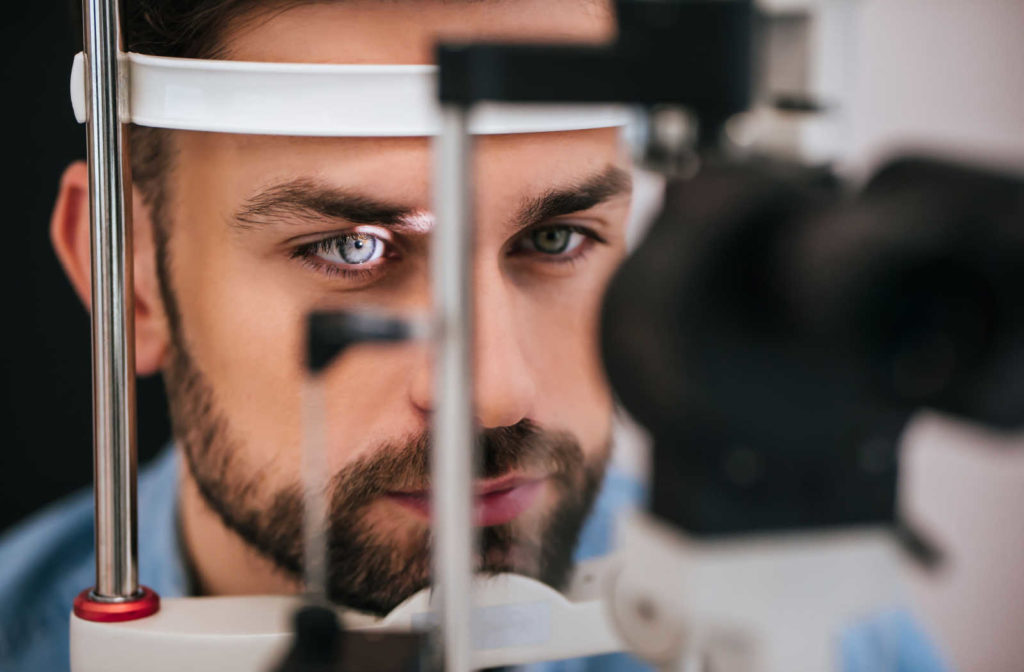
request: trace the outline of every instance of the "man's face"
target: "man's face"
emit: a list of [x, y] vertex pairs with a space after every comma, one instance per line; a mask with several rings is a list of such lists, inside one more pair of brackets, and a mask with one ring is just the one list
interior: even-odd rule
[[[303, 433], [303, 325], [308, 312], [324, 306], [422, 314], [430, 309], [431, 148], [427, 138], [292, 138], [204, 133], [175, 133], [175, 167], [169, 176], [164, 291], [177, 326], [166, 374], [175, 429], [198, 489], [228, 527], [288, 572], [300, 568], [301, 456]], [[596, 322], [602, 291], [624, 253], [624, 231], [629, 203], [628, 169], [614, 129], [480, 137], [475, 144], [475, 241], [472, 279], [475, 292], [475, 404], [485, 474], [477, 484], [476, 521], [483, 529], [482, 567], [519, 571], [556, 583], [563, 578], [579, 526], [588, 509], [607, 456], [612, 405], [597, 354]], [[371, 611], [387, 611], [428, 581], [427, 437], [434, 404], [429, 346], [412, 344], [352, 348], [324, 376], [327, 458], [332, 479], [332, 590], [338, 600]], [[228, 34], [227, 57], [242, 60], [365, 63], [427, 63], [435, 36], [593, 40], [609, 34], [609, 15], [589, 2], [453, 3], [449, 4], [348, 2], [304, 6], [240, 25]]]

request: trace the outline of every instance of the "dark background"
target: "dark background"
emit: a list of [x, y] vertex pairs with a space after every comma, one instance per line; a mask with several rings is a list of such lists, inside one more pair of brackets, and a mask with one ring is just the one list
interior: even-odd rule
[[[0, 531], [44, 505], [92, 482], [90, 332], [88, 315], [72, 290], [52, 251], [48, 232], [50, 215], [63, 169], [70, 162], [85, 157], [85, 130], [73, 118], [68, 91], [71, 62], [81, 40], [72, 24], [69, 2], [17, 2], [4, 5], [0, 41], [7, 53], [0, 60], [4, 97], [3, 111], [4, 169], [1, 179], [4, 210], [2, 280], [4, 302], [2, 364], [2, 438], [0, 442]], [[138, 412], [139, 462], [151, 457], [170, 437], [160, 379], [140, 380]]]

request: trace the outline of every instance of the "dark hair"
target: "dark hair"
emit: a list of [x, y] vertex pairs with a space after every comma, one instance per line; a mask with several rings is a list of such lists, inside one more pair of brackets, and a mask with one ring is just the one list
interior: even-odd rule
[[221, 37], [231, 24], [240, 20], [259, 17], [270, 11], [279, 11], [316, 1], [312, 0], [137, 0], [130, 2], [124, 18], [126, 45], [130, 51], [155, 55], [191, 58], [217, 58], [221, 56]]
[[[222, 56], [222, 38], [227, 28], [235, 22], [264, 15], [267, 11], [280, 10], [317, 0], [123, 0], [122, 5], [122, 23], [126, 51], [161, 56], [189, 58], [217, 58]], [[138, 187], [146, 204], [150, 207], [159, 238], [166, 237], [166, 190], [163, 178], [171, 166], [173, 158], [168, 130], [133, 126], [130, 130], [131, 165], [134, 184]], [[82, 37], [82, 0], [70, 0], [80, 50]]]
[[[281, 9], [317, 0], [122, 0], [121, 11], [126, 51], [162, 56], [193, 58], [216, 58], [220, 49], [220, 39], [229, 24], [254, 12], [277, 8]], [[82, 49], [82, 0], [70, 0], [70, 7], [78, 50]]]

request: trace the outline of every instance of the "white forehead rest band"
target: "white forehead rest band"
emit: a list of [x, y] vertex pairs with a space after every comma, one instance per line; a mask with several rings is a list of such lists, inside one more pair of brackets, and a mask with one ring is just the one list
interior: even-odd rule
[[[170, 58], [128, 53], [126, 57], [130, 95], [126, 122], [158, 128], [235, 133], [310, 136], [431, 136], [440, 132], [440, 116], [436, 93], [436, 66], [424, 65], [357, 65], [274, 63]], [[525, 133], [590, 129], [623, 126], [630, 120], [626, 108], [614, 105], [514, 105], [482, 104], [473, 109], [469, 129], [476, 134]], [[81, 52], [75, 57], [71, 77], [71, 96], [76, 118], [83, 123], [86, 117], [84, 56]]]

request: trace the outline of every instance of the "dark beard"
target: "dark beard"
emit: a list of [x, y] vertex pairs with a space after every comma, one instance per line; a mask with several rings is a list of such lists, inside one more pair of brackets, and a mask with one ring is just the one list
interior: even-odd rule
[[[430, 439], [424, 433], [399, 444], [387, 443], [335, 474], [331, 480], [328, 543], [328, 591], [332, 601], [381, 616], [430, 583], [430, 532], [426, 525], [412, 527], [397, 538], [379, 534], [365, 518], [371, 505], [389, 492], [428, 488]], [[299, 482], [269, 492], [261, 473], [245, 468], [243, 446], [232, 436], [225, 416], [217, 410], [212, 389], [189, 355], [178, 328], [173, 328], [172, 358], [165, 375], [174, 434], [185, 453], [190, 472], [204, 500], [227, 527], [292, 577], [301, 578], [303, 563], [303, 495]], [[554, 490], [555, 503], [540, 522], [526, 527], [515, 522], [481, 529], [478, 568], [487, 573], [512, 571], [539, 579], [558, 589], [563, 585], [572, 567], [572, 554], [602, 478], [608, 450], [587, 461], [575, 437], [567, 433], [545, 431], [530, 421], [481, 432], [482, 477], [499, 476], [514, 468], [548, 475], [548, 486]]]

